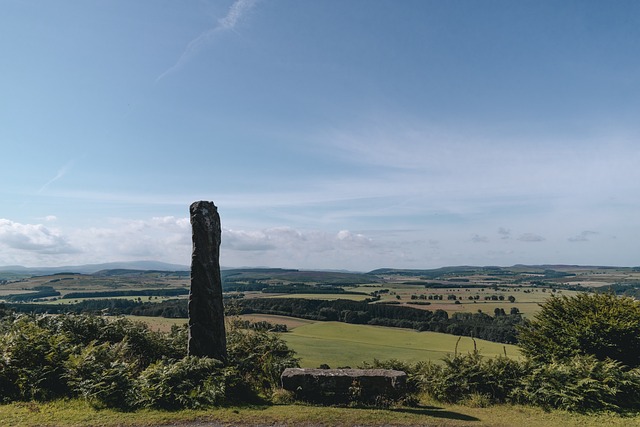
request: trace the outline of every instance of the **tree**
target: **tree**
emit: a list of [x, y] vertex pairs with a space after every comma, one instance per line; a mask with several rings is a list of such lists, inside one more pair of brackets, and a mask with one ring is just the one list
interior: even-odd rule
[[546, 362], [567, 360], [578, 355], [592, 355], [601, 360], [612, 359], [630, 367], [640, 366], [640, 303], [631, 298], [625, 297], [620, 298], [610, 294], [588, 294], [584, 293], [572, 297], [562, 296], [549, 298], [530, 322], [519, 328], [519, 343], [524, 354], [537, 361]]

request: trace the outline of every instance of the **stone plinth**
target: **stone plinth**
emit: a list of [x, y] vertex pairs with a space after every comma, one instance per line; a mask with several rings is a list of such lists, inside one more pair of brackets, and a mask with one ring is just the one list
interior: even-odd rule
[[375, 403], [381, 400], [394, 400], [403, 396], [406, 390], [406, 373], [402, 371], [379, 369], [313, 369], [289, 368], [284, 370], [281, 377], [282, 387], [286, 390], [292, 391], [297, 399], [311, 402], [328, 403], [346, 403], [354, 401]]

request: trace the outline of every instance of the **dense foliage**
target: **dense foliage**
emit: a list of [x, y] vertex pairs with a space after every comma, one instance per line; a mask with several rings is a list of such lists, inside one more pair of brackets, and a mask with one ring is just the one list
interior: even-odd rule
[[443, 365], [429, 363], [415, 367], [415, 376], [420, 377], [423, 389], [437, 399], [449, 402], [471, 402], [477, 404], [489, 404], [495, 402], [511, 402], [576, 411], [610, 410], [617, 411], [640, 409], [640, 304], [629, 298], [620, 298], [610, 294], [579, 294], [573, 297], [553, 297], [545, 302], [533, 320], [520, 328], [520, 343], [527, 360], [520, 362], [504, 358], [484, 359], [476, 353], [446, 358]]
[[640, 366], [640, 302], [627, 297], [617, 297], [612, 294], [579, 294], [573, 297], [553, 297], [547, 300], [533, 319], [520, 329], [519, 342], [524, 354], [536, 361], [547, 362], [566, 360], [578, 355], [592, 355], [602, 361], [612, 359], [630, 367]]
[[481, 406], [503, 402], [528, 404], [550, 409], [554, 408], [582, 412], [606, 410], [614, 411], [637, 410], [640, 404], [640, 369], [626, 369], [619, 363], [611, 360], [601, 361], [592, 356], [575, 356], [563, 362], [543, 363], [536, 363], [529, 360], [518, 361], [502, 357], [487, 360], [476, 353], [463, 355], [458, 355], [445, 359], [443, 364], [425, 363], [412, 367], [413, 373], [423, 390], [438, 400], [451, 403], [463, 403]]
[[110, 319], [101, 316], [68, 314], [60, 315], [5, 315], [0, 324], [0, 402], [27, 400], [43, 401], [61, 397], [75, 396], [84, 398], [97, 407], [112, 407], [126, 409], [141, 407], [176, 408], [193, 408], [217, 404], [228, 401], [252, 401], [265, 397], [278, 386], [280, 373], [286, 368], [298, 366], [294, 354], [278, 336], [265, 331], [239, 329], [232, 326], [228, 331], [228, 360], [226, 366], [214, 359], [186, 357], [186, 328], [173, 327], [169, 334], [150, 330], [146, 324], [122, 318]]

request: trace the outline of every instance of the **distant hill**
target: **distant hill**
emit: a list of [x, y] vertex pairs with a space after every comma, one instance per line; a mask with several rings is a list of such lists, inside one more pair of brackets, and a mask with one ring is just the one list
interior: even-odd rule
[[49, 267], [35, 267], [13, 266], [0, 266], [0, 272], [37, 275], [43, 275], [54, 274], [64, 272], [69, 272], [87, 274], [93, 274], [100, 271], [109, 270], [140, 270], [147, 271], [151, 270], [156, 271], [189, 271], [191, 267], [183, 265], [173, 264], [156, 261], [135, 261], [131, 262], [116, 262], [97, 264], [91, 264], [71, 266]]
[[324, 284], [337, 285], [351, 285], [375, 282], [380, 281], [377, 277], [361, 273], [352, 273], [333, 271], [304, 270], [290, 269], [268, 268], [244, 268], [242, 269], [225, 269], [221, 271], [222, 278], [226, 283], [237, 282], [255, 281], [276, 280], [305, 283], [314, 282], [320, 282]]

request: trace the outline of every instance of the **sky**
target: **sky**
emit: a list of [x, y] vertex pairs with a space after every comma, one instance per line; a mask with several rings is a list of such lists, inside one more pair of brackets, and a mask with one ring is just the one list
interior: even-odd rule
[[192, 1], [0, 0], [0, 265], [38, 267], [152, 259], [189, 266], [191, 251], [190, 203], [201, 199], [215, 202], [222, 221], [221, 265], [229, 267], [259, 266], [364, 271], [385, 267], [418, 269], [457, 265], [564, 264], [638, 266], [640, 239], [640, 1], [457, 0], [196, 0]]

